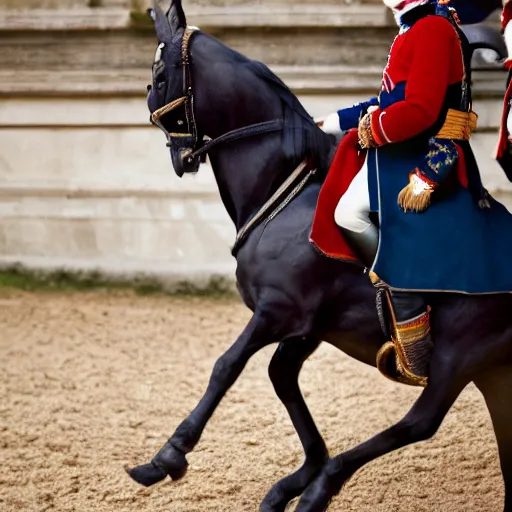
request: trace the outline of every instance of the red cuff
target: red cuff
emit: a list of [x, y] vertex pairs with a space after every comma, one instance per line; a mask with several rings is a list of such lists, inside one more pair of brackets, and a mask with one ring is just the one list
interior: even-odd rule
[[505, 69], [510, 70], [512, 69], [512, 58], [509, 58], [505, 60], [504, 65]]
[[379, 147], [383, 145], [390, 142], [387, 138], [383, 129], [382, 124], [382, 117], [386, 114], [378, 108], [378, 109], [374, 111], [371, 115], [371, 124], [372, 134], [375, 141]]

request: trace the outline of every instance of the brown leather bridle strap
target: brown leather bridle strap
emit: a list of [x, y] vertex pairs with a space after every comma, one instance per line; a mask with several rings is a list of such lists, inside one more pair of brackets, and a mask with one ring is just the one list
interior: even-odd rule
[[181, 106], [186, 102], [187, 98], [188, 97], [184, 96], [177, 99], [165, 105], [159, 109], [154, 112], [151, 116], [153, 122], [156, 123], [161, 117], [170, 112]]

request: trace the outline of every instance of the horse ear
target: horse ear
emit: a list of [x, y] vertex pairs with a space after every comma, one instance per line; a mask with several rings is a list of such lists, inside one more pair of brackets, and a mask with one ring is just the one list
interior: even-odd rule
[[182, 4], [182, 0], [172, 0], [170, 8], [168, 12], [168, 20], [173, 34], [176, 34], [179, 30], [187, 27], [187, 22], [185, 14], [183, 8]]
[[169, 43], [172, 41], [172, 32], [171, 27], [167, 18], [159, 4], [157, 0], [153, 0], [153, 8], [151, 14], [155, 24], [155, 28], [158, 38], [160, 42]]

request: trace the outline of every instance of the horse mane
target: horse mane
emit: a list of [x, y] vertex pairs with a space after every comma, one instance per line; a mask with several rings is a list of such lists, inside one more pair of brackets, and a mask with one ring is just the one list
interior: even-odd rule
[[281, 79], [270, 70], [268, 66], [258, 61], [247, 59], [246, 65], [259, 79], [263, 80], [280, 99], [283, 107], [284, 130], [283, 134], [285, 154], [296, 160], [306, 157], [313, 157], [316, 164], [322, 168], [326, 167], [331, 145], [330, 139], [317, 125], [296, 96]]
[[330, 138], [319, 128], [296, 96], [283, 81], [262, 62], [250, 59], [220, 42], [234, 61], [244, 66], [252, 72], [256, 78], [261, 80], [279, 97], [282, 106], [284, 125], [283, 135], [284, 143], [284, 151], [287, 158], [296, 162], [308, 158], [312, 158], [319, 169], [326, 170], [332, 145]]

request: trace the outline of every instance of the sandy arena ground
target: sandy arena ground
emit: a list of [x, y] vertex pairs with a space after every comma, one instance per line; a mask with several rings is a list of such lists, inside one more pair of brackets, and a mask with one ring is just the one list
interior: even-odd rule
[[[29, 294], [3, 291], [0, 297], [0, 511], [152, 512], [257, 511], [260, 500], [275, 481], [298, 467], [302, 460], [300, 445], [285, 411], [274, 394], [266, 373], [273, 346], [254, 357], [211, 421], [196, 451], [189, 456], [190, 467], [186, 478], [175, 484], [170, 481], [148, 490], [136, 486], [123, 471], [124, 466], [147, 462], [200, 398], [215, 359], [234, 341], [250, 314], [239, 302], [201, 299], [176, 299], [100, 293], [78, 294]], [[473, 386], [457, 402], [434, 440], [401, 450], [370, 465], [353, 478], [331, 507], [331, 511], [497, 512], [502, 509], [503, 490], [494, 438], [485, 405]], [[419, 391], [390, 383], [375, 371], [349, 359], [329, 346], [323, 346], [305, 365], [301, 380], [307, 400], [332, 453], [348, 449], [395, 422], [405, 413]]]

